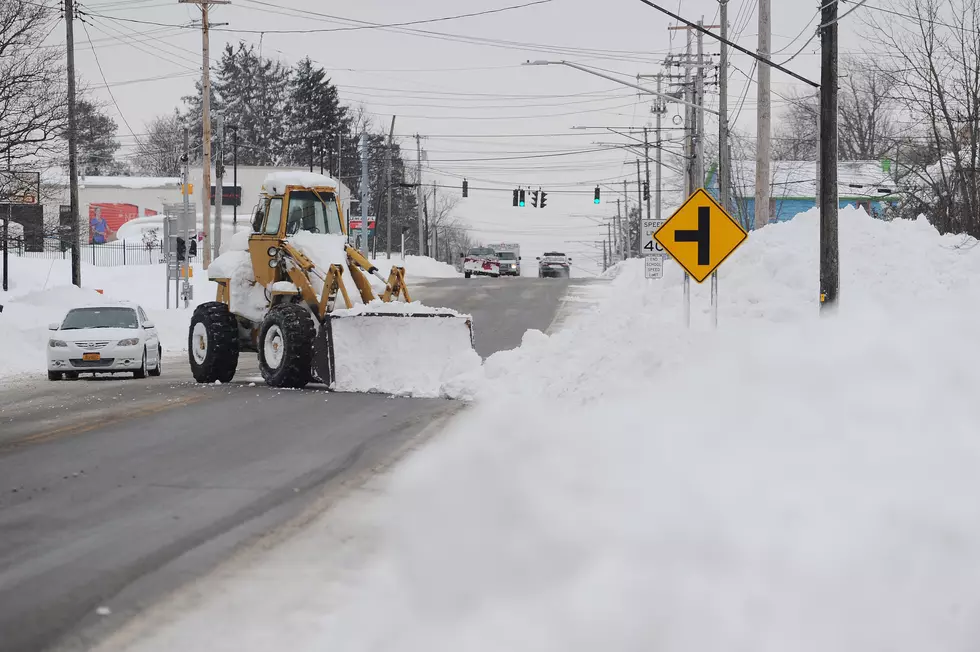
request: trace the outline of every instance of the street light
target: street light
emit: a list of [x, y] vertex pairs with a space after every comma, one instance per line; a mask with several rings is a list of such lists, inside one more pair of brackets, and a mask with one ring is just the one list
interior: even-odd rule
[[695, 103], [686, 101], [664, 93], [658, 92], [642, 86], [624, 81], [603, 73], [578, 64], [566, 61], [554, 61], [540, 60], [532, 61], [528, 60], [522, 65], [531, 66], [562, 65], [606, 79], [625, 86], [639, 90], [645, 93], [703, 110], [714, 115], [721, 115], [718, 111], [699, 105]]

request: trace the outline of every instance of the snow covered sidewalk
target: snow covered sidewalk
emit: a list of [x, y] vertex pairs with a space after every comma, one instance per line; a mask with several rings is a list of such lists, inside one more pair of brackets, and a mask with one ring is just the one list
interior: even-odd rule
[[598, 306], [572, 319], [554, 336], [529, 331], [522, 348], [490, 357], [475, 405], [446, 433], [278, 546], [240, 558], [106, 644], [103, 650], [378, 650], [677, 651], [974, 650], [980, 643], [974, 617], [980, 607], [980, 405], [974, 396], [980, 384], [980, 250], [973, 241], [939, 236], [925, 223], [881, 223], [853, 210], [841, 214], [842, 314], [832, 320], [817, 318], [817, 217], [814, 212], [754, 233], [721, 272], [721, 330], [709, 331], [707, 287], [694, 289], [695, 329], [680, 328], [681, 274], [671, 263], [662, 282], [645, 281], [641, 263], [626, 263], [602, 292]]

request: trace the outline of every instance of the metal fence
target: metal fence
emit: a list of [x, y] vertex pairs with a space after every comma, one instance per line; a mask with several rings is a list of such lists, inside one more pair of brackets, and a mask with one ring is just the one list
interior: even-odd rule
[[[160, 244], [147, 245], [134, 243], [114, 242], [112, 243], [85, 245], [81, 246], [81, 261], [95, 266], [106, 267], [133, 265], [147, 265], [159, 263], [164, 255]], [[40, 251], [31, 251], [27, 249], [39, 249], [35, 246], [25, 247], [24, 238], [10, 238], [8, 242], [8, 253], [12, 256], [34, 259], [58, 259], [71, 260], [70, 245], [58, 240], [45, 240]]]

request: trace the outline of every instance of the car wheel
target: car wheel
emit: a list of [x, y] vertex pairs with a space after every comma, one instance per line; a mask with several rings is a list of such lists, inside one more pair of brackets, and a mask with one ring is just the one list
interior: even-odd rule
[[465, 272], [464, 273], [464, 277], [468, 279], [469, 277], [470, 279], [472, 275], [471, 272], [467, 271]]
[[149, 375], [155, 377], [159, 377], [162, 373], [162, 347], [158, 349], [158, 357], [156, 366], [152, 369], [149, 370]]
[[146, 377], [147, 373], [147, 357], [146, 350], [144, 347], [144, 352], [142, 358], [141, 367], [137, 370], [133, 372], [134, 379], [142, 379]]
[[52, 371], [48, 371], [48, 377], [49, 381], [61, 381], [63, 376], [62, 372]]
[[231, 382], [237, 369], [239, 354], [239, 340], [237, 319], [230, 311], [225, 303], [217, 302], [208, 302], [197, 306], [192, 317], [189, 332], [188, 355], [194, 378], [198, 383]]
[[79, 373], [77, 372], [65, 372], [65, 378], [69, 380], [77, 380], [79, 377]]
[[305, 307], [295, 304], [278, 304], [267, 313], [260, 331], [258, 346], [258, 359], [261, 373], [267, 384], [274, 387], [302, 388], [310, 382], [316, 330], [311, 314]]

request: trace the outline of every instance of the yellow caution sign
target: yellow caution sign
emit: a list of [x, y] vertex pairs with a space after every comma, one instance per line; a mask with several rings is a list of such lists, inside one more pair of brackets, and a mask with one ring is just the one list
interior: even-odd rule
[[703, 189], [698, 189], [687, 200], [654, 234], [654, 239], [700, 284], [748, 237], [746, 231]]
[[194, 184], [181, 184], [182, 195], [193, 195], [194, 189]]

